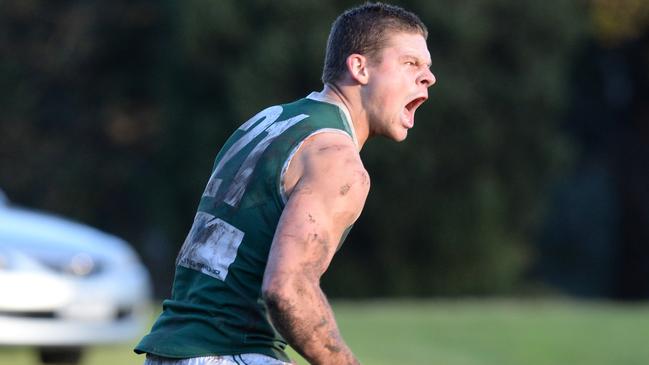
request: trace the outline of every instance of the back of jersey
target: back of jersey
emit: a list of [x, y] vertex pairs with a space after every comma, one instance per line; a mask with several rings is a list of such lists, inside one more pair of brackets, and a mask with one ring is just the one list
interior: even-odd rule
[[306, 138], [317, 133], [338, 132], [353, 136], [353, 131], [343, 111], [338, 106], [306, 98], [289, 104], [267, 108], [243, 124], [227, 141], [216, 158], [213, 170], [200, 202], [193, 225], [178, 255], [172, 298], [163, 302], [163, 312], [151, 331], [136, 348], [136, 352], [146, 352], [167, 357], [188, 357], [248, 353], [259, 353], [289, 361], [284, 351], [286, 343], [270, 324], [265, 306], [261, 298], [261, 285], [270, 247], [285, 201], [282, 190], [282, 176], [292, 156]]

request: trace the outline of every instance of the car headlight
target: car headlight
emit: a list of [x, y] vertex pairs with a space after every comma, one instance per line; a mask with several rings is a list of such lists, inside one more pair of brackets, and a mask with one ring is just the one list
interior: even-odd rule
[[59, 273], [69, 274], [74, 276], [83, 277], [88, 277], [96, 274], [102, 271], [102, 266], [100, 262], [87, 253], [76, 253], [63, 259], [59, 258], [56, 260], [46, 259], [44, 258], [40, 260], [47, 267]]
[[95, 260], [89, 255], [84, 253], [80, 253], [73, 256], [69, 261], [67, 267], [67, 272], [77, 276], [85, 276], [97, 271], [97, 266]]
[[77, 277], [90, 277], [103, 271], [103, 266], [102, 261], [85, 252], [40, 251], [18, 250], [4, 249], [0, 246], [0, 271], [39, 271], [45, 269], [61, 274], [71, 275]]

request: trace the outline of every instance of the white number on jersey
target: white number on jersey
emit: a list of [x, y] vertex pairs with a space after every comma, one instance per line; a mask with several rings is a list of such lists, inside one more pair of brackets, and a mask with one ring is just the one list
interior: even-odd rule
[[[234, 208], [238, 205], [250, 181], [254, 169], [260, 157], [267, 148], [282, 132], [309, 116], [305, 114], [301, 114], [282, 121], [276, 122], [284, 109], [280, 106], [273, 106], [262, 111], [243, 124], [238, 130], [247, 132], [227, 150], [216, 166], [207, 184], [203, 197], [217, 198]], [[224, 221], [206, 212], [197, 212], [192, 227], [182, 247], [177, 259], [177, 265], [195, 270], [223, 281], [227, 278], [230, 265], [235, 261], [239, 247], [244, 237], [244, 232]], [[225, 165], [263, 132], [267, 132], [266, 136], [258, 143], [254, 147], [246, 157], [228, 186], [222, 186], [223, 179], [219, 177]]]
[[[220, 198], [223, 193], [223, 201], [233, 207], [236, 207], [240, 201], [250, 180], [252, 173], [260, 157], [273, 140], [287, 129], [309, 116], [305, 114], [301, 114], [285, 120], [273, 124], [279, 117], [284, 109], [280, 106], [273, 106], [262, 111], [243, 124], [239, 129], [247, 132], [227, 150], [216, 166], [207, 184], [203, 197]], [[267, 132], [267, 134], [253, 149], [247, 156], [232, 180], [230, 186], [226, 187], [221, 186], [223, 179], [218, 177], [222, 172], [223, 166], [263, 132]]]

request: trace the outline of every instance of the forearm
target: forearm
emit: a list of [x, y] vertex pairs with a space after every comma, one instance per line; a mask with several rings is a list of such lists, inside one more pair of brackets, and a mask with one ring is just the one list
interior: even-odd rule
[[291, 286], [292, 290], [282, 293], [266, 293], [265, 299], [272, 321], [276, 328], [294, 349], [313, 365], [354, 365], [359, 363], [343, 340], [338, 329], [332, 310], [324, 294], [317, 284], [299, 283]]

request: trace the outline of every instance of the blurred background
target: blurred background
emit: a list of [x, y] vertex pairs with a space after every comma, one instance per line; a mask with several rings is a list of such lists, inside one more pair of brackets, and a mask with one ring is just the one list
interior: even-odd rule
[[[430, 89], [430, 99], [417, 113], [416, 125], [403, 144], [372, 139], [361, 153], [373, 185], [364, 211], [323, 280], [344, 334], [361, 359], [370, 364], [428, 364], [433, 357], [445, 364], [646, 364], [648, 360], [649, 299], [649, 0], [516, 1], [512, 0], [423, 1], [394, 1], [419, 15], [429, 28], [428, 42], [438, 83]], [[232, 130], [264, 107], [297, 99], [321, 88], [320, 76], [328, 28], [337, 15], [358, 2], [301, 0], [72, 1], [0, 0], [0, 185], [13, 207], [28, 207], [66, 217], [125, 239], [150, 271], [155, 305], [170, 294], [174, 260], [189, 228], [217, 152]], [[131, 351], [133, 343], [89, 352], [85, 364], [142, 363]], [[41, 360], [80, 362], [80, 348], [41, 348]], [[26, 351], [1, 349], [0, 363], [33, 364]], [[88, 278], [74, 278], [82, 300], [88, 287], [103, 290]], [[88, 302], [85, 317], [100, 318], [102, 305]], [[10, 271], [0, 244], [0, 279]], [[42, 304], [46, 296], [38, 289], [29, 297]], [[0, 288], [0, 298], [12, 302], [6, 286]], [[129, 312], [121, 309], [114, 319], [118, 325]], [[140, 304], [145, 302], [123, 291], [120, 295]], [[66, 263], [54, 267], [69, 279]], [[14, 224], [0, 221], [0, 227], [11, 230]], [[123, 259], [137, 266], [125, 249]]]
[[[415, 127], [404, 144], [372, 139], [361, 152], [373, 185], [364, 211], [324, 279], [325, 290], [332, 298], [432, 298], [501, 297], [546, 298], [566, 297], [637, 303], [649, 299], [649, 0], [520, 1], [502, 0], [434, 1], [394, 1], [419, 15], [429, 28], [428, 42], [438, 83], [430, 89], [430, 99], [418, 112]], [[301, 0], [269, 1], [200, 0], [174, 1], [126, 0], [102, 1], [0, 0], [0, 186], [13, 204], [56, 213], [120, 236], [131, 244], [152, 274], [155, 298], [169, 296], [175, 256], [186, 235], [218, 149], [236, 127], [262, 108], [300, 98], [321, 89], [320, 77], [327, 34], [336, 15], [358, 2]]]

